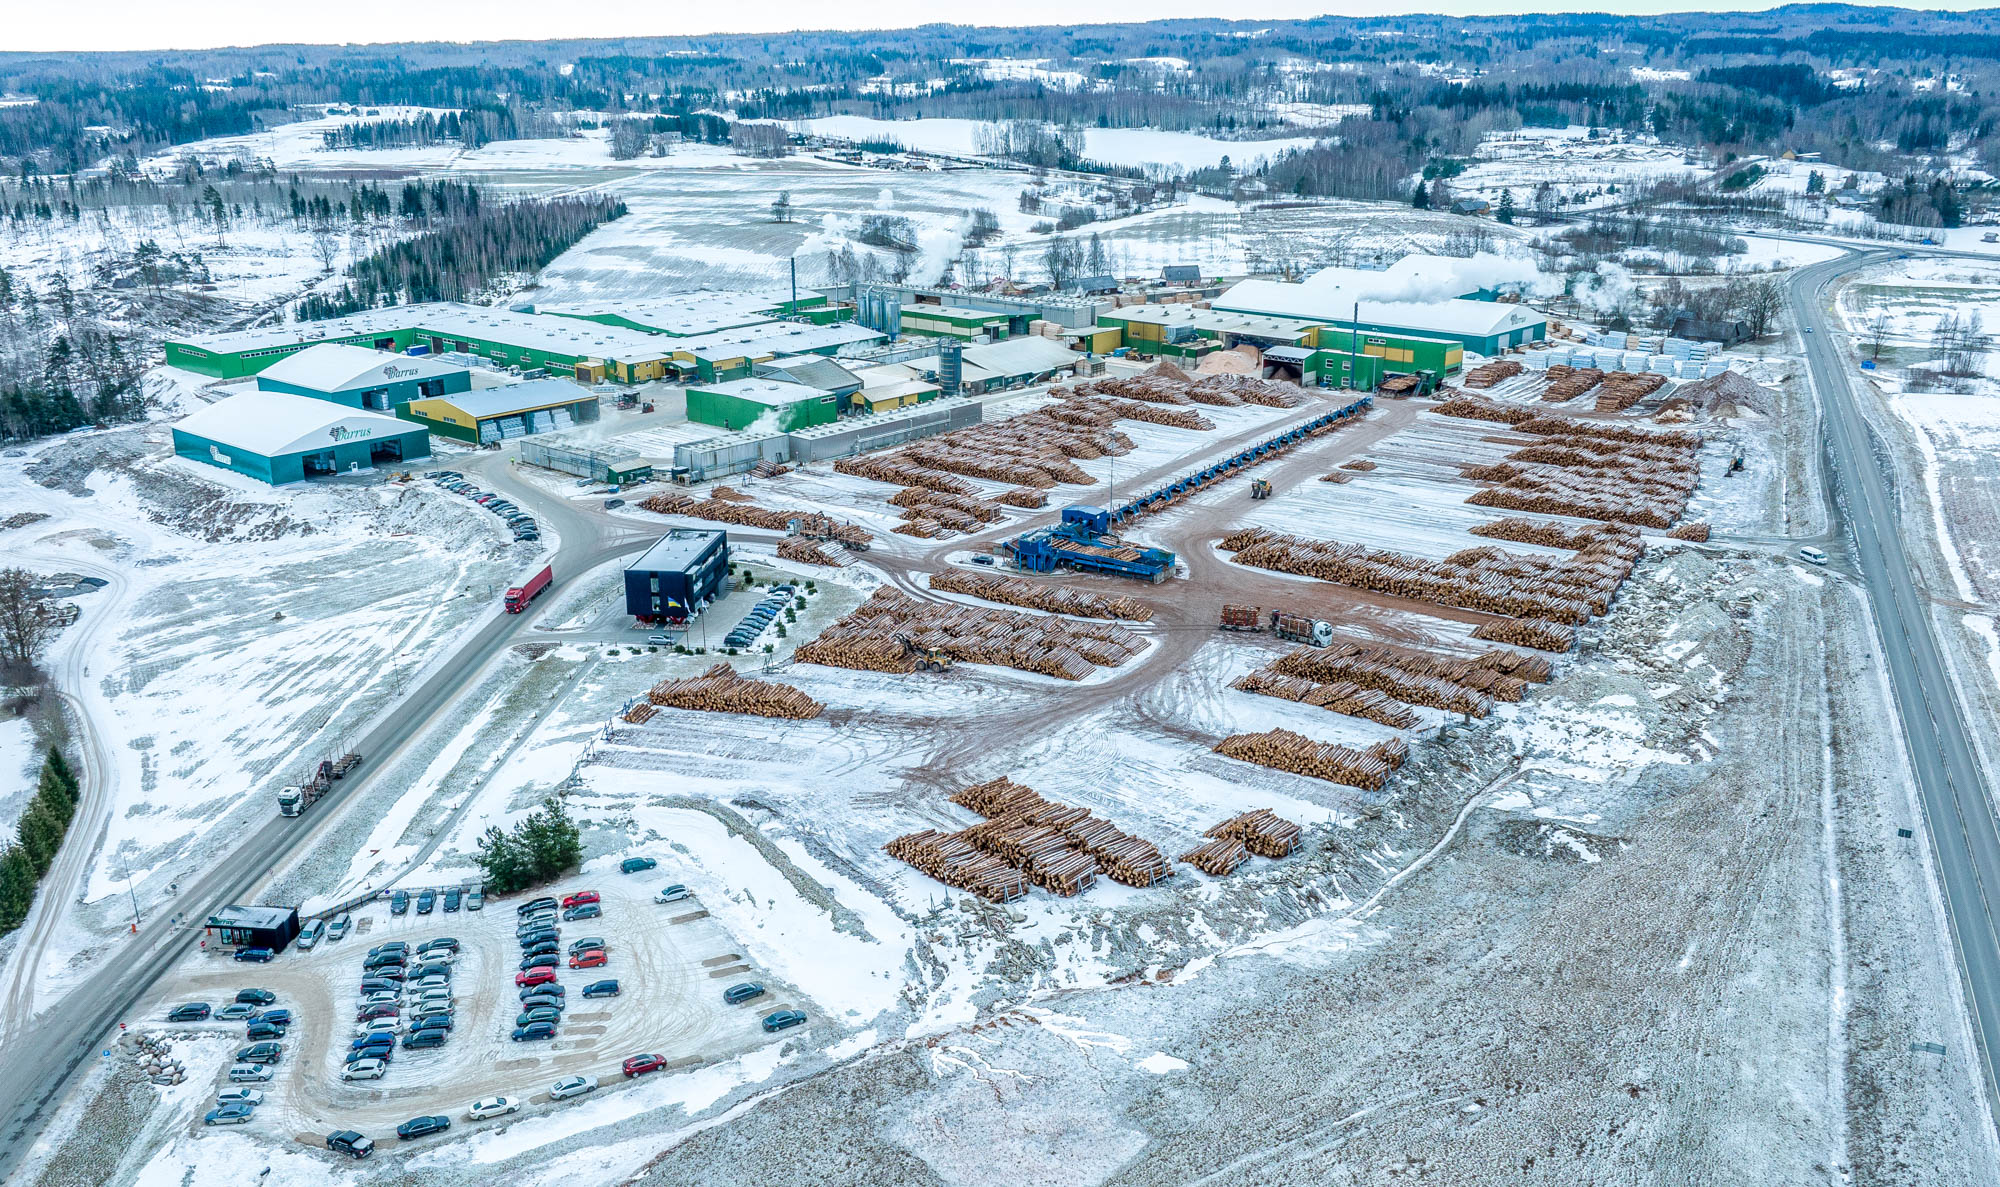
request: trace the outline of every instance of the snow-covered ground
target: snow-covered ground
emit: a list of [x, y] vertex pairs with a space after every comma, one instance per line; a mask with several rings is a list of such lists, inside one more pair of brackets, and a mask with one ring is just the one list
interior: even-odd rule
[[[1300, 148], [1310, 147], [1314, 140], [1300, 137], [1264, 140], [1224, 140], [1193, 133], [1140, 128], [1086, 128], [1082, 156], [1101, 163], [1136, 168], [1161, 167], [1170, 172], [1214, 166], [1227, 156], [1238, 168]], [[886, 120], [857, 116], [830, 116], [796, 122], [788, 125], [818, 135], [854, 140], [894, 140], [909, 148], [941, 154], [969, 156], [979, 155], [978, 132], [989, 125], [986, 121], [948, 118]]]

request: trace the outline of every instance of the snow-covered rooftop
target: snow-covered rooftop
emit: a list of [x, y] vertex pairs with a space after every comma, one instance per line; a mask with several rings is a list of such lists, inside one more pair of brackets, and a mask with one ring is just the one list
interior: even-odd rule
[[567, 379], [547, 378], [444, 396], [440, 398], [475, 418], [483, 419], [594, 399], [591, 391]]
[[257, 374], [260, 386], [267, 380], [328, 392], [368, 389], [392, 382], [428, 378], [464, 370], [429, 357], [401, 355], [348, 344], [319, 343], [272, 363]]
[[172, 427], [180, 431], [261, 456], [275, 457], [321, 449], [358, 437], [386, 437], [421, 430], [420, 426], [381, 414], [351, 408], [312, 397], [268, 391], [247, 391], [224, 399], [188, 415]]
[[737, 398], [775, 407], [784, 407], [807, 400], [816, 399], [824, 394], [820, 389], [800, 383], [759, 378], [747, 378], [712, 384], [697, 384], [695, 390]]

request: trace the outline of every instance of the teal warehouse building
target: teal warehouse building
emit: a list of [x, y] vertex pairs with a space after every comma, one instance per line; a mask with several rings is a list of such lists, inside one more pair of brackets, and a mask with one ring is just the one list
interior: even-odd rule
[[321, 343], [284, 357], [256, 374], [258, 390], [309, 396], [352, 407], [387, 413], [413, 400], [443, 396], [470, 391], [472, 378], [470, 370], [425, 356], [393, 353], [347, 344]]
[[394, 466], [431, 456], [428, 432], [394, 417], [339, 405], [322, 399], [279, 392], [253, 391], [232, 396], [197, 411], [172, 427], [175, 454], [277, 486], [380, 466]]

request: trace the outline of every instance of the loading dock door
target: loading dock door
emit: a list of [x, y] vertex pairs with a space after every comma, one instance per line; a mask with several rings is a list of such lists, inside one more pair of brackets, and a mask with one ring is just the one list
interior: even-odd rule
[[301, 455], [302, 471], [309, 476], [328, 475], [336, 472], [336, 464], [334, 452], [330, 450]]
[[401, 441], [396, 438], [371, 442], [370, 455], [371, 464], [382, 463], [397, 463], [403, 460]]

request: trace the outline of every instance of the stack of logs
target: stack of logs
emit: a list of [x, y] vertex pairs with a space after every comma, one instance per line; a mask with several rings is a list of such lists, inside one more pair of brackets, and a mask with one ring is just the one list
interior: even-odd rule
[[1301, 839], [1301, 826], [1277, 816], [1267, 808], [1244, 813], [1214, 826], [1204, 832], [1204, 837], [1240, 840], [1249, 851], [1259, 856], [1275, 859], [1283, 858], [1294, 851]]
[[1473, 639], [1554, 652], [1567, 652], [1574, 649], [1576, 641], [1576, 630], [1571, 626], [1534, 619], [1506, 619], [1482, 624], [1472, 632]]
[[1643, 550], [1643, 541], [1638, 529], [1625, 525], [1607, 523], [1571, 525], [1556, 521], [1533, 520], [1521, 517], [1509, 517], [1467, 528], [1470, 534], [1497, 539], [1576, 551], [1594, 550], [1627, 553], [1635, 557]]
[[1320, 476], [1319, 481], [1340, 484], [1351, 482], [1351, 474], [1336, 470]]
[[1171, 875], [1171, 868], [1154, 845], [1124, 832], [1085, 809], [1043, 798], [1032, 789], [1004, 777], [967, 788], [952, 797], [952, 801], [987, 818], [987, 823], [966, 831], [990, 828], [999, 837], [1025, 830], [1048, 830], [1066, 839], [1075, 852], [1091, 859], [1096, 870], [1125, 885], [1143, 888]]
[[796, 688], [741, 677], [728, 663], [718, 663], [701, 676], [683, 680], [662, 680], [647, 693], [647, 700], [654, 706], [694, 710], [724, 712], [788, 719], [807, 719], [819, 716], [824, 707]]
[[843, 561], [831, 553], [819, 543], [797, 536], [788, 536], [778, 542], [775, 554], [781, 559], [802, 563], [838, 567], [843, 566]]
[[1159, 364], [1141, 376], [1126, 378], [1108, 378], [1073, 385], [1058, 394], [1074, 396], [1102, 396], [1166, 405], [1202, 404], [1229, 407], [1251, 404], [1281, 408], [1298, 407], [1306, 402], [1304, 391], [1295, 384], [1232, 374], [1192, 377], [1170, 364]]
[[990, 500], [938, 491], [911, 485], [900, 490], [888, 500], [889, 504], [902, 508], [943, 508], [960, 514], [977, 523], [994, 523], [1003, 518], [1004, 513], [999, 505]]
[[1596, 386], [1604, 379], [1605, 373], [1597, 368], [1576, 368], [1560, 364], [1547, 367], [1548, 385], [1541, 397], [1546, 402], [1562, 402], [1581, 396]]
[[705, 520], [785, 532], [795, 520], [801, 535], [832, 539], [848, 546], [865, 546], [873, 539], [872, 534], [857, 526], [839, 522], [819, 513], [794, 510], [772, 510], [758, 506], [746, 496], [725, 487], [718, 487], [708, 499], [698, 499], [680, 492], [662, 492], [641, 500], [638, 505], [643, 509], [665, 515], [676, 515]]
[[1705, 522], [1685, 522], [1666, 533], [1672, 538], [1694, 542], [1707, 542], [1710, 537], [1710, 526]]
[[968, 891], [995, 902], [1006, 902], [1023, 897], [1029, 886], [1020, 872], [1002, 860], [978, 849], [959, 833], [945, 833], [929, 829], [893, 839], [884, 846], [888, 853], [949, 886]]
[[1377, 463], [1367, 459], [1357, 459], [1342, 464], [1340, 468], [1344, 470], [1364, 472], [1377, 470]]
[[1438, 411], [1462, 418], [1503, 421], [1517, 432], [1543, 438], [1515, 450], [1496, 464], [1461, 463], [1461, 473], [1473, 482], [1494, 483], [1466, 500], [1474, 505], [1567, 516], [1665, 529], [1684, 512], [1700, 477], [1696, 455], [1703, 441], [1698, 434], [1659, 431], [1562, 417], [1529, 415], [1522, 409], [1504, 409], [1480, 401], [1460, 399], [1439, 406]]
[[1666, 383], [1666, 376], [1649, 372], [1614, 372], [1605, 376], [1594, 407], [1597, 413], [1618, 413], [1633, 407]]
[[1497, 648], [1466, 659], [1393, 644], [1340, 641], [1326, 648], [1299, 648], [1272, 664], [1276, 674], [1328, 684], [1347, 683], [1386, 694], [1404, 702], [1484, 718], [1495, 700], [1519, 702], [1529, 682], [1545, 683], [1552, 679], [1552, 667], [1546, 659]]
[[1063, 586], [1051, 586], [1017, 578], [977, 575], [958, 569], [947, 569], [930, 575], [929, 584], [933, 590], [964, 594], [995, 602], [1068, 615], [1142, 622], [1151, 620], [1154, 610], [1145, 603], [1123, 595], [1109, 596]]
[[884, 455], [844, 458], [834, 464], [835, 472], [966, 496], [977, 496], [980, 490], [953, 475], [981, 478], [1044, 491], [1062, 482], [1088, 485], [1096, 481], [1071, 460], [1123, 455], [1133, 450], [1132, 440], [1111, 427], [1126, 412], [1167, 413], [1150, 405], [1090, 399], [1063, 402], [1002, 421], [981, 424], [910, 443]]
[[1193, 849], [1180, 855], [1179, 861], [1189, 864], [1214, 877], [1225, 877], [1232, 873], [1241, 865], [1249, 860], [1250, 854], [1244, 842], [1232, 838], [1207, 841]]
[[916, 669], [911, 647], [936, 649], [960, 661], [1010, 667], [1069, 680], [1085, 679], [1097, 666], [1118, 666], [1144, 648], [1142, 638], [1113, 623], [1083, 622], [1057, 617], [920, 601], [884, 585], [863, 604], [796, 651], [798, 661], [864, 670], [909, 674]]
[[1462, 382], [1465, 387], [1477, 389], [1489, 388], [1522, 373], [1524, 367], [1519, 361], [1510, 359], [1491, 360], [1465, 375]]
[[964, 789], [951, 799], [986, 818], [983, 822], [951, 834], [929, 830], [897, 838], [884, 847], [890, 854], [947, 883], [1001, 902], [1021, 896], [1028, 880], [1063, 897], [1078, 894], [1093, 884], [1099, 872], [1130, 887], [1146, 887], [1173, 874], [1171, 867], [1153, 844], [1127, 834], [1085, 809], [1045, 799], [1031, 789], [1003, 777]]
[[629, 724], [643, 724], [654, 716], [657, 712], [656, 707], [649, 701], [640, 700], [636, 702], [628, 708], [622, 719]]
[[1216, 744], [1213, 750], [1226, 756], [1280, 770], [1372, 791], [1380, 790], [1407, 753], [1407, 746], [1397, 739], [1398, 746], [1379, 743], [1362, 752], [1335, 744], [1322, 743], [1281, 728], [1261, 733], [1233, 735]]
[[1398, 729], [1411, 728], [1418, 724], [1418, 718], [1404, 705], [1382, 692], [1368, 689], [1347, 681], [1323, 684], [1308, 679], [1282, 674], [1269, 666], [1248, 673], [1230, 684], [1234, 689], [1311, 705]]

